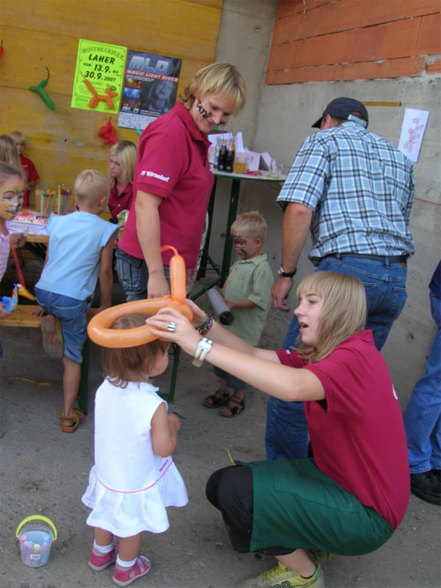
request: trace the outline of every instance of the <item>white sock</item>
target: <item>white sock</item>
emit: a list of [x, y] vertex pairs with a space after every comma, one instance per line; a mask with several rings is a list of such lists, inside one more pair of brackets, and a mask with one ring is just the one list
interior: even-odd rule
[[136, 562], [137, 558], [136, 557], [131, 561], [125, 561], [120, 559], [118, 554], [116, 559], [116, 563], [121, 567], [126, 568], [132, 567]]
[[97, 545], [96, 541], [94, 540], [93, 548], [99, 553], [104, 555], [112, 551], [113, 549], [113, 542], [108, 545], [104, 546]]

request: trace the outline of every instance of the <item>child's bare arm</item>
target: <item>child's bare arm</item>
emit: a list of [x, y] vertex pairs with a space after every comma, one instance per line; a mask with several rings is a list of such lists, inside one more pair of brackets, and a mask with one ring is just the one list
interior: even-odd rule
[[153, 416], [151, 423], [151, 433], [153, 449], [156, 454], [162, 457], [166, 457], [172, 454], [176, 447], [177, 443], [177, 433], [180, 428], [180, 423], [179, 419], [176, 415], [168, 413], [164, 403], [161, 403]]
[[112, 269], [113, 259], [113, 255], [114, 235], [112, 235], [108, 242], [102, 250], [100, 259], [99, 280], [101, 297], [100, 300], [100, 309], [102, 310], [111, 306], [111, 298], [113, 282], [113, 273]]
[[218, 289], [219, 293], [221, 294], [224, 301], [230, 310], [237, 309], [251, 309], [256, 307], [257, 306], [252, 300], [248, 299], [244, 299], [236, 301], [231, 301], [226, 298], [223, 291], [224, 290]]
[[238, 309], [251, 309], [257, 307], [257, 306], [253, 301], [249, 299], [245, 299], [233, 302], [226, 299], [225, 300], [225, 301], [229, 309], [229, 310]]

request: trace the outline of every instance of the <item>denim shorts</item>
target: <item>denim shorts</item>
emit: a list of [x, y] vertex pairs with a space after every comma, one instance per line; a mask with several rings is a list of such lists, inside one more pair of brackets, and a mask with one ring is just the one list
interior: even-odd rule
[[35, 287], [34, 290], [39, 305], [48, 313], [57, 317], [60, 321], [63, 339], [63, 354], [78, 364], [82, 364], [82, 353], [84, 344], [87, 338], [87, 312], [91, 305], [92, 301], [92, 296], [83, 301], [66, 296], [54, 293]]

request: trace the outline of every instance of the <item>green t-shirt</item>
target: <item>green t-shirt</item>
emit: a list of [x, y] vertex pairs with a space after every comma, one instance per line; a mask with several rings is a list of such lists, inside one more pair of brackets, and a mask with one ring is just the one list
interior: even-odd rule
[[233, 309], [234, 322], [225, 328], [254, 346], [258, 344], [271, 303], [271, 290], [274, 278], [265, 253], [246, 260], [238, 260], [231, 268], [224, 289], [224, 297], [231, 302], [248, 299], [257, 305], [251, 309]]

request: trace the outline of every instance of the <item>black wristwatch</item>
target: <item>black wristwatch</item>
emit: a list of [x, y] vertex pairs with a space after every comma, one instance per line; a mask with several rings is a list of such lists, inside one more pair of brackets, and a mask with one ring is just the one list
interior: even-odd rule
[[296, 268], [291, 272], [286, 272], [282, 266], [280, 266], [278, 270], [278, 275], [285, 278], [292, 278], [296, 273]]

